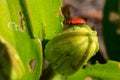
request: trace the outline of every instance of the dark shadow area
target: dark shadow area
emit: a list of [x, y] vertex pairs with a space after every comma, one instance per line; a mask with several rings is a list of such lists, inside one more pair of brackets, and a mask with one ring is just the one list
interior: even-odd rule
[[[103, 26], [103, 34], [104, 38], [107, 51], [110, 58], [112, 60], [120, 61], [120, 35], [116, 33], [118, 27], [120, 27], [120, 20], [119, 22], [115, 24], [115, 23], [110, 21], [110, 14], [112, 13], [116, 13], [114, 14], [119, 15], [120, 13], [119, 14], [120, 10], [119, 2], [120, 4], [119, 0], [107, 0], [105, 6], [104, 10], [103, 13], [104, 11]], [[113, 16], [113, 19], [115, 19], [115, 16]]]
[[95, 56], [93, 56], [90, 60], [91, 65], [92, 64], [96, 64], [97, 62], [101, 64], [103, 64], [107, 63], [107, 62], [101, 54], [100, 51], [98, 51]]
[[46, 44], [50, 41], [48, 40], [44, 40], [46, 39], [42, 40], [42, 44], [43, 54], [45, 49]]
[[5, 46], [6, 45], [1, 42], [0, 43], [0, 80], [10, 80], [11, 72], [12, 63], [8, 52], [7, 49], [7, 47]]
[[[27, 6], [26, 2], [23, 0], [19, 0], [22, 8], [23, 9], [22, 12], [20, 11], [22, 15], [23, 12], [24, 16], [23, 18], [25, 19], [25, 20], [28, 32], [31, 38], [35, 38], [34, 37], [32, 29], [32, 26], [30, 20], [29, 14], [26, 6]], [[18, 13], [19, 13], [19, 12], [18, 11]]]

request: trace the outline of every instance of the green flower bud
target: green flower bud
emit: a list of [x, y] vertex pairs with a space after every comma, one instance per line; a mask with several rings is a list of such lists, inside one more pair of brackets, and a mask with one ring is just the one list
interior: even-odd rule
[[58, 73], [65, 75], [69, 75], [74, 73], [88, 61], [99, 49], [98, 39], [97, 36], [97, 32], [90, 29], [89, 26], [85, 25], [76, 25], [71, 28], [65, 31], [59, 35], [54, 38], [50, 41], [48, 43], [46, 46], [45, 51], [45, 56], [50, 63], [50, 64], [54, 70], [55, 69]]

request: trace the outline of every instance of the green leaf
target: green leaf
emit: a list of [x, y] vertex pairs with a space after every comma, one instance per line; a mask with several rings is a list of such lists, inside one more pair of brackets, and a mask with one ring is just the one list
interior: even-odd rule
[[68, 76], [67, 80], [81, 80], [79, 79], [84, 80], [120, 80], [120, 77], [117, 76], [120, 76], [120, 63], [115, 61], [108, 61], [108, 63], [104, 64], [98, 64], [100, 63], [93, 65], [89, 65], [84, 69], [80, 69], [78, 72], [71, 76]]
[[[10, 62], [6, 60], [6, 57], [1, 53], [4, 53], [2, 49], [0, 51], [0, 57], [2, 57], [0, 60], [0, 68], [3, 68], [3, 70], [4, 71], [0, 70], [0, 74], [5, 74], [2, 76], [0, 75], [0, 79], [10, 79], [19, 80], [17, 79], [27, 80], [29, 79], [34, 80], [38, 80], [40, 77], [42, 70], [43, 56], [42, 51], [42, 47], [41, 40], [48, 40], [52, 38], [61, 32], [62, 32], [62, 25], [61, 23], [63, 18], [61, 14], [61, 0], [53, 0], [51, 1], [47, 0], [41, 1], [43, 0], [0, 0], [0, 40], [2, 39], [7, 43], [4, 43], [0, 42], [4, 45], [0, 45], [3, 48], [8, 48], [4, 51], [9, 53], [7, 53], [8, 56], [12, 56], [12, 54], [15, 54], [20, 58], [18, 59], [19, 63], [18, 63], [13, 60], [15, 58], [8, 57], [10, 61]], [[20, 67], [18, 66], [21, 65], [23, 69], [22, 70], [20, 73], [16, 71], [15, 70], [18, 70], [13, 68]], [[12, 48], [12, 49], [14, 49], [9, 52], [8, 50]], [[12, 76], [12, 71], [13, 71], [14, 70], [14, 72]], [[10, 45], [10, 47], [8, 46], [5, 45]], [[14, 65], [11, 63], [15, 63]], [[20, 76], [17, 75], [21, 74], [20, 75]], [[8, 72], [6, 71], [9, 70]], [[3, 63], [2, 61], [3, 59]]]
[[[13, 79], [11, 80], [16, 79], [21, 79], [25, 72], [25, 70], [21, 60], [18, 54], [18, 52], [13, 48], [15, 47], [13, 47], [0, 36], [0, 62], [1, 66], [0, 67], [1, 68], [0, 73], [1, 76], [0, 79], [4, 80], [3, 79], [3, 78], [6, 79]], [[10, 76], [11, 74], [11, 78]]]
[[[0, 53], [0, 57], [4, 56], [3, 58], [0, 58], [0, 68], [3, 69], [7, 72], [2, 71], [0, 69], [0, 74], [3, 74], [4, 73], [4, 76], [0, 76], [0, 80], [2, 79], [6, 79], [5, 75], [6, 77], [7, 75], [7, 80], [9, 79], [18, 80], [18, 79], [23, 80], [27, 80], [29, 79], [34, 80], [38, 80], [41, 74], [42, 68], [42, 47], [41, 40], [39, 39], [33, 39], [32, 35], [33, 35], [32, 31], [31, 26], [27, 25], [29, 24], [29, 21], [28, 16], [27, 16], [23, 13], [22, 12], [24, 11], [21, 3], [21, 0], [0, 0], [0, 34], [1, 39], [5, 39], [2, 41], [5, 41], [4, 45], [1, 45], [0, 45], [3, 49], [5, 44], [6, 45], [10, 45], [11, 47], [6, 46], [5, 52], [1, 52], [3, 51], [1, 48]], [[11, 61], [7, 61], [6, 59], [7, 58], [3, 55], [1, 54], [6, 52], [11, 49], [14, 49], [6, 55], [11, 56], [14, 54], [15, 54], [19, 57], [18, 60], [20, 63], [15, 62], [15, 61], [11, 59], [13, 58], [7, 59]], [[13, 76], [12, 74], [13, 69], [15, 71], [16, 69], [13, 68], [21, 67], [19, 66], [20, 64], [23, 68], [22, 71], [18, 74], [15, 73]], [[4, 60], [6, 60], [6, 61], [6, 63], [4, 63], [5, 61], [1, 61]], [[20, 77], [17, 75], [21, 74]], [[17, 63], [13, 65], [12, 63]], [[8, 65], [5, 65], [7, 64], [8, 62]], [[10, 71], [7, 71], [6, 70], [8, 70]], [[27, 11], [26, 12], [27, 14]], [[14, 67], [15, 66], [17, 67]], [[15, 76], [16, 75], [18, 76]]]
[[[26, 0], [26, 2], [23, 0], [22, 2], [26, 3], [26, 5], [25, 6], [28, 11], [29, 16], [31, 25], [32, 25], [32, 30], [30, 31], [33, 31], [34, 37], [39, 38], [43, 40], [43, 39], [47, 39], [48, 40], [52, 38], [57, 34], [61, 32], [62, 32], [62, 20], [63, 18], [61, 14], [61, 0], [43, 0], [45, 1], [41, 0]], [[25, 8], [23, 11], [25, 12]]]

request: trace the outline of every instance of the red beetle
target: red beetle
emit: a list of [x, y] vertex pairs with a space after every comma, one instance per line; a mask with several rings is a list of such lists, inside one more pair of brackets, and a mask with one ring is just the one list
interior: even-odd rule
[[82, 18], [76, 18], [71, 20], [70, 21], [69, 19], [68, 24], [74, 24], [72, 25], [77, 24], [85, 24], [87, 22]]

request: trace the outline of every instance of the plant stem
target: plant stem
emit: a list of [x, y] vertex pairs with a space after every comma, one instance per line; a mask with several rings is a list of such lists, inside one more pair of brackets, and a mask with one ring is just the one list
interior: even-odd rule
[[54, 78], [57, 73], [55, 72], [56, 71], [52, 69], [50, 65], [43, 71], [43, 73], [40, 79], [41, 80], [52, 80], [53, 76]]

